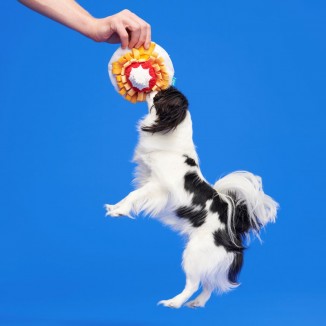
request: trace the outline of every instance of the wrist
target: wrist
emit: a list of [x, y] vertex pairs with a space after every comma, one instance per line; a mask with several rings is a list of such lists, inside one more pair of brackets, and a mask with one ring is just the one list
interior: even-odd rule
[[94, 18], [94, 17], [90, 15], [81, 23], [81, 27], [79, 30], [80, 33], [89, 38], [96, 41], [98, 19]]
[[101, 18], [97, 18], [91, 17], [93, 18], [91, 22], [90, 21], [89, 33], [89, 37], [93, 40], [97, 42], [107, 42], [111, 34], [111, 30], [110, 17]]

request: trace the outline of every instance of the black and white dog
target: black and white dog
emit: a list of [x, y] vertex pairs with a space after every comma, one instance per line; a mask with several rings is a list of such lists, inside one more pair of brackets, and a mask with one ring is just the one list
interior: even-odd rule
[[229, 174], [219, 180], [212, 186], [206, 181], [200, 170], [198, 158], [192, 138], [192, 124], [187, 98], [174, 87], [150, 94], [147, 99], [149, 112], [139, 124], [139, 142], [135, 150], [134, 160], [137, 164], [136, 177], [137, 189], [115, 205], [106, 205], [107, 214], [113, 217], [129, 216], [143, 212], [159, 219], [163, 222], [187, 237], [188, 241], [183, 254], [183, 268], [186, 275], [186, 284], [184, 290], [172, 299], [159, 301], [165, 306], [179, 309], [198, 289], [201, 284], [202, 292], [194, 299], [186, 304], [190, 307], [204, 307], [214, 290], [225, 292], [238, 286], [237, 278], [242, 266], [245, 237], [251, 232], [258, 234], [259, 230], [269, 222], [275, 221], [278, 204], [262, 190], [261, 178], [248, 172], [240, 171]]

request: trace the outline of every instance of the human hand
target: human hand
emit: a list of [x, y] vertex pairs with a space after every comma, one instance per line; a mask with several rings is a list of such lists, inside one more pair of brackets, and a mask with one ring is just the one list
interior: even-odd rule
[[121, 43], [122, 47], [137, 48], [143, 45], [147, 50], [151, 42], [151, 28], [149, 24], [133, 13], [128, 10], [124, 10], [114, 15], [99, 19], [93, 17], [82, 7], [75, 0], [18, 0], [28, 7], [56, 21], [65, 25], [98, 42]]
[[133, 13], [126, 9], [114, 15], [105, 18], [93, 20], [93, 25], [91, 29], [90, 37], [97, 42], [120, 43], [123, 49], [127, 47], [131, 48], [139, 48], [142, 44], [147, 49], [149, 48], [151, 41], [151, 28], [149, 24]]

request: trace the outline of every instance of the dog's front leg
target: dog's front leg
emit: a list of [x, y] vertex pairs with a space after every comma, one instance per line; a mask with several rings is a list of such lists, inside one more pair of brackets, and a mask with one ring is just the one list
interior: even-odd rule
[[134, 191], [130, 193], [126, 197], [116, 204], [114, 205], [106, 204], [105, 206], [107, 213], [106, 211], [106, 216], [116, 217], [123, 216], [127, 216], [131, 218], [134, 218], [131, 216], [132, 206], [132, 202], [130, 198], [131, 198], [134, 193]]
[[107, 211], [106, 215], [114, 217], [123, 216], [127, 216], [133, 218], [130, 213], [134, 212], [137, 214], [143, 210], [154, 210], [157, 208], [158, 204], [163, 202], [161, 191], [159, 191], [157, 187], [150, 183], [148, 183], [142, 187], [129, 193], [126, 197], [116, 204], [114, 205], [104, 205]]

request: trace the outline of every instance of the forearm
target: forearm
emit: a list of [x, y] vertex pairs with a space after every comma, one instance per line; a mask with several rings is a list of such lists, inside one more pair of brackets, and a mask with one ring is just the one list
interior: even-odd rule
[[93, 27], [95, 20], [91, 15], [76, 2], [73, 0], [18, 0], [23, 4], [32, 9], [66, 26], [75, 30], [88, 37], [93, 38]]
[[147, 22], [128, 10], [124, 10], [111, 16], [100, 18], [94, 18], [74, 0], [17, 0], [31, 9], [83, 34], [84, 35], [98, 42], [121, 43], [122, 48], [131, 47], [139, 48], [142, 44], [147, 50], [151, 42], [151, 27]]

